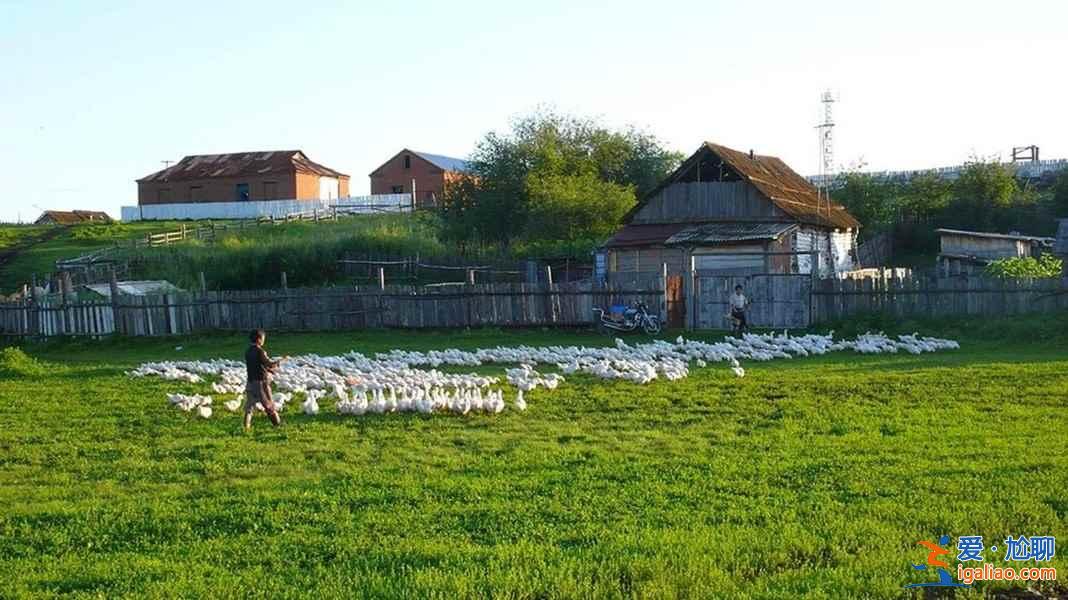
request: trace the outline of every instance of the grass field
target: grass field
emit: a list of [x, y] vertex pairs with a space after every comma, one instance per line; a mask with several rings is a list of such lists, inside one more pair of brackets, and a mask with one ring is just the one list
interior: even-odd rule
[[[0, 293], [10, 293], [16, 291], [22, 284], [30, 281], [35, 273], [39, 275], [55, 271], [55, 261], [75, 257], [152, 233], [177, 229], [181, 225], [171, 222], [141, 222], [137, 223], [116, 223], [107, 225], [93, 224], [79, 225], [63, 229], [56, 237], [23, 250], [14, 259], [0, 267]], [[0, 250], [28, 236], [35, 235], [45, 231], [49, 227], [18, 225], [0, 226]]]
[[[464, 417], [407, 415], [339, 418], [328, 405], [316, 418], [289, 413], [281, 430], [272, 430], [261, 416], [252, 434], [242, 434], [234, 414], [199, 421], [168, 406], [165, 392], [206, 390], [206, 386], [127, 378], [122, 372], [147, 359], [238, 357], [245, 344], [240, 336], [31, 345], [24, 348], [40, 363], [25, 363], [9, 350], [0, 375], [0, 597], [35, 595], [231, 597], [599, 597], [882, 598], [915, 597], [901, 586], [934, 578], [909, 567], [926, 556], [917, 541], [972, 534], [999, 542], [1009, 534], [1068, 536], [1068, 318], [1000, 328], [953, 323], [948, 331], [974, 331], [959, 351], [930, 355], [863, 356], [851, 354], [747, 365], [748, 375], [738, 380], [722, 364], [694, 370], [690, 378], [641, 387], [574, 376], [556, 392], [533, 391], [528, 412]], [[271, 336], [267, 346], [276, 353], [363, 351], [525, 344], [604, 344], [611, 340], [580, 333], [482, 331], [466, 333], [367, 333]], [[982, 585], [957, 597], [976, 597], [1007, 586]], [[1068, 570], [1065, 550], [1049, 565]]]

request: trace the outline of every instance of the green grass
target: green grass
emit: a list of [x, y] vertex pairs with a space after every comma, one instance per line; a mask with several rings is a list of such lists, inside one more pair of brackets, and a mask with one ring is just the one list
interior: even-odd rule
[[[245, 344], [240, 336], [26, 345], [31, 359], [9, 350], [0, 358], [0, 597], [31, 595], [233, 597], [595, 597], [908, 598], [903, 584], [932, 578], [909, 568], [926, 555], [916, 540], [974, 534], [1000, 542], [1008, 534], [1051, 534], [1068, 540], [1068, 349], [1064, 318], [1045, 321], [1053, 337], [999, 339], [1004, 332], [1028, 332], [1029, 324], [978, 327], [959, 351], [930, 355], [864, 356], [849, 354], [746, 366], [748, 375], [739, 380], [720, 364], [694, 371], [689, 379], [640, 387], [575, 376], [555, 392], [532, 392], [528, 412], [464, 418], [416, 415], [339, 418], [328, 403], [317, 418], [287, 413], [283, 429], [273, 431], [260, 416], [252, 435], [241, 435], [237, 415], [197, 420], [166, 405], [166, 391], [204, 391], [206, 386], [127, 378], [122, 372], [147, 359], [238, 357]], [[459, 333], [372, 332], [270, 336], [268, 347], [277, 353], [488, 346], [499, 344], [609, 343], [588, 333], [486, 331]], [[959, 597], [978, 597], [996, 586], [982, 585]], [[1068, 569], [1063, 549], [1051, 566]]]
[[[10, 262], [0, 266], [0, 293], [11, 293], [30, 281], [34, 274], [43, 275], [55, 271], [55, 261], [72, 258], [119, 243], [163, 231], [172, 231], [180, 227], [180, 223], [168, 222], [135, 222], [137, 223], [89, 224], [73, 226], [65, 229], [57, 236], [47, 241], [32, 246], [21, 252]], [[0, 251], [4, 246], [4, 240], [12, 240], [29, 235], [37, 235], [52, 226], [12, 226], [0, 226]]]
[[285, 272], [290, 286], [312, 286], [350, 281], [339, 261], [349, 253], [394, 256], [433, 256], [445, 254], [447, 248], [438, 242], [436, 229], [431, 219], [401, 215], [376, 215], [344, 218], [335, 223], [299, 222], [281, 225], [255, 227], [224, 233], [212, 244], [190, 243], [152, 249], [143, 249], [130, 253], [138, 277], [166, 279], [186, 288], [198, 285], [198, 272], [204, 272], [209, 287], [216, 289], [250, 289], [279, 287], [281, 272]]

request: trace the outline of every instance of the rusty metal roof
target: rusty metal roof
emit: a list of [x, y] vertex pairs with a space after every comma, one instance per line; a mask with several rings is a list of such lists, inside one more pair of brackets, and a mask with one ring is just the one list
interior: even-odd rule
[[138, 182], [164, 182], [218, 178], [244, 177], [297, 172], [314, 174], [328, 177], [347, 178], [349, 176], [312, 161], [300, 150], [276, 151], [252, 152], [187, 156], [169, 167], [139, 179]]
[[68, 225], [91, 222], [104, 223], [109, 223], [113, 220], [107, 213], [100, 211], [89, 211], [81, 210], [67, 211], [45, 210], [35, 223], [41, 223], [50, 218], [52, 222], [63, 225]]
[[777, 240], [784, 235], [798, 228], [798, 224], [794, 223], [711, 223], [688, 227], [666, 239], [665, 245], [695, 245], [751, 241]]
[[819, 197], [817, 189], [806, 179], [794, 171], [777, 157], [762, 155], [752, 155], [706, 141], [696, 152], [655, 188], [649, 192], [627, 216], [628, 219], [651, 198], [669, 185], [682, 179], [690, 170], [699, 166], [702, 158], [710, 153], [718, 157], [742, 178], [755, 187], [779, 208], [800, 222], [844, 229], [855, 229], [862, 226], [844, 207]]

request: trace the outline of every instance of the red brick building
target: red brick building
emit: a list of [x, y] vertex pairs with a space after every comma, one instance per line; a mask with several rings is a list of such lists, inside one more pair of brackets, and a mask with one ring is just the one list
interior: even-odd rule
[[281, 151], [253, 152], [188, 156], [167, 168], [138, 179], [138, 205], [201, 202], [232, 202], [239, 201], [335, 199], [349, 196], [349, 176], [312, 161], [300, 150]]
[[403, 149], [370, 174], [371, 194], [412, 193], [414, 188], [416, 200], [419, 206], [423, 207], [436, 205], [440, 198], [447, 183], [467, 171], [468, 166], [465, 160], [445, 156]]

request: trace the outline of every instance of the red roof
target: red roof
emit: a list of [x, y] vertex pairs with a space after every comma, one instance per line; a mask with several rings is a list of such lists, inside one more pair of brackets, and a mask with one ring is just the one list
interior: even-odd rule
[[242, 177], [295, 172], [315, 174], [328, 177], [347, 178], [349, 176], [312, 161], [300, 150], [284, 150], [280, 151], [250, 152], [207, 155], [189, 155], [169, 167], [139, 179], [138, 182], [164, 182], [218, 178]]
[[603, 247], [614, 247], [645, 246], [662, 244], [670, 237], [692, 225], [688, 223], [676, 223], [672, 224], [648, 224], [626, 225], [618, 231], [605, 243]]

